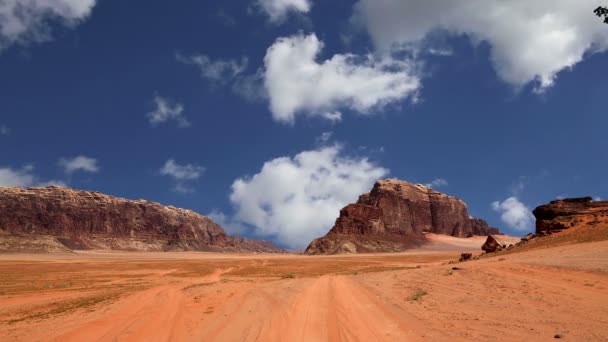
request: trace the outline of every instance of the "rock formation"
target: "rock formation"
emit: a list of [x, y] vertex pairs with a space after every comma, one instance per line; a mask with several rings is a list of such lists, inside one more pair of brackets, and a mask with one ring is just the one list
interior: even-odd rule
[[536, 234], [543, 234], [556, 232], [573, 227], [582, 226], [608, 225], [608, 201], [593, 201], [591, 197], [585, 197], [581, 198], [574, 198], [557, 200], [553, 201], [548, 204], [540, 206], [534, 209], [533, 213], [536, 218]]
[[457, 237], [467, 237], [478, 235], [499, 234], [498, 228], [489, 227], [485, 221], [469, 216], [466, 204], [458, 198], [441, 193], [423, 185], [394, 180], [383, 180], [376, 183], [371, 191], [360, 196], [358, 201], [343, 208], [334, 226], [326, 236], [313, 241], [306, 250], [306, 254], [323, 254], [400, 251], [424, 242], [424, 233], [448, 234]]
[[507, 249], [507, 243], [503, 241], [498, 239], [493, 235], [489, 234], [487, 238], [485, 243], [482, 245], [481, 249], [487, 253], [492, 253], [506, 249]]
[[22, 250], [42, 248], [49, 251], [66, 249], [107, 249], [153, 251], [224, 251], [247, 252], [277, 252], [281, 250], [266, 242], [227, 236], [224, 230], [209, 218], [191, 211], [142, 200], [134, 201], [108, 196], [98, 192], [78, 191], [63, 187], [50, 186], [42, 188], [34, 188], [0, 187], [0, 250]]

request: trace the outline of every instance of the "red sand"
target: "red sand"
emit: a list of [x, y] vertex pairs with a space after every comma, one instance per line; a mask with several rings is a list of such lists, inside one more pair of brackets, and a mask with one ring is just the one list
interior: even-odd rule
[[547, 248], [453, 265], [446, 262], [456, 259], [461, 251], [477, 250], [485, 239], [459, 239], [431, 235], [432, 245], [420, 250], [397, 254], [311, 257], [298, 255], [235, 255], [200, 253], [121, 253], [95, 252], [42, 255], [0, 255], [0, 335], [3, 341], [201, 341], [533, 341], [552, 340], [557, 333], [572, 341], [608, 341], [608, 241], [604, 241]]

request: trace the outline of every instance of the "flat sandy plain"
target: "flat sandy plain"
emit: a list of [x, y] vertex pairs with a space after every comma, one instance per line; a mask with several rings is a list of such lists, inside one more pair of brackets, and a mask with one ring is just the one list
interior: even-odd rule
[[405, 253], [343, 256], [255, 255], [192, 253], [135, 253], [85, 252], [65, 254], [0, 254], [0, 340], [5, 341], [537, 341], [553, 340], [556, 334], [569, 341], [608, 341], [608, 241], [569, 244], [455, 264], [447, 262], [457, 259], [460, 251], [477, 250], [484, 239], [458, 239], [434, 236], [431, 246]]

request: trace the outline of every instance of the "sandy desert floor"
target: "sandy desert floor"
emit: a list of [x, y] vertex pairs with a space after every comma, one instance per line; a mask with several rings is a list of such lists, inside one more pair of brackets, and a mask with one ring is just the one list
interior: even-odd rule
[[0, 255], [0, 341], [334, 341], [549, 341], [557, 334], [570, 341], [608, 341], [608, 241], [559, 246], [456, 264], [448, 264], [460, 251], [478, 250], [483, 239], [454, 240], [437, 238], [433, 245], [412, 252], [396, 254], [340, 256], [262, 255], [239, 255], [192, 253], [126, 253], [88, 252], [65, 254], [31, 255], [16, 254]]

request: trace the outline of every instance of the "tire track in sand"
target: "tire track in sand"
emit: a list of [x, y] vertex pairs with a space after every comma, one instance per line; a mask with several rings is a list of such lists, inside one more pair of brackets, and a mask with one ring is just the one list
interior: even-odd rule
[[[249, 305], [230, 305], [233, 310], [221, 312], [214, 320], [217, 328], [211, 333], [199, 335], [208, 341], [225, 341], [229, 340], [252, 341], [284, 341], [303, 342], [328, 341], [420, 341], [430, 337], [442, 339], [436, 331], [429, 335], [428, 329], [423, 333], [419, 329], [423, 327], [418, 320], [391, 304], [382, 301], [368, 289], [347, 276], [324, 276], [314, 279], [305, 279], [294, 281], [290, 287], [289, 293], [281, 300], [268, 300], [268, 294], [287, 291], [285, 282], [278, 282], [267, 287], [262, 291], [255, 289], [245, 296], [245, 302], [254, 301], [272, 306], [264, 308], [267, 313], [264, 318], [257, 315], [247, 315], [240, 311], [248, 310]], [[261, 328], [254, 333], [246, 327], [257, 326]], [[239, 301], [244, 298], [234, 298]]]

